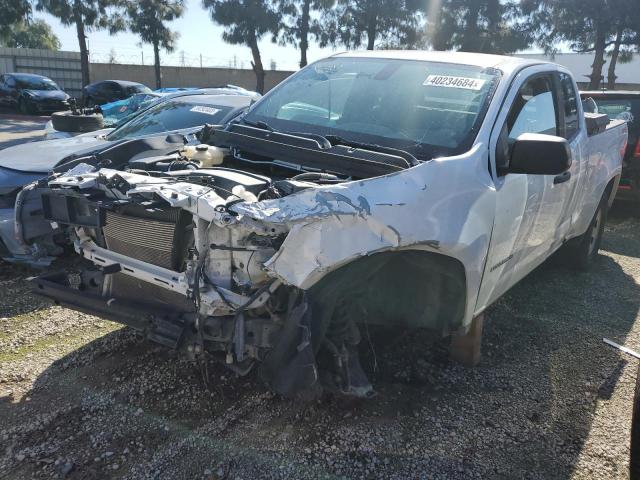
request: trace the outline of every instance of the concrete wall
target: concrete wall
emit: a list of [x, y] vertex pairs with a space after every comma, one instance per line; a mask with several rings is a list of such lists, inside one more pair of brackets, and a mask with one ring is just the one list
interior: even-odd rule
[[[57, 83], [72, 96], [81, 97], [82, 81], [79, 52], [39, 50], [41, 49], [11, 48], [0, 47], [0, 74], [12, 72], [31, 73], [47, 76]], [[255, 76], [252, 70], [221, 68], [203, 68], [166, 66], [162, 70], [164, 87], [208, 87], [231, 84], [254, 90], [256, 86]], [[110, 79], [130, 80], [144, 83], [154, 90], [155, 86], [154, 66], [144, 65], [91, 63], [90, 68], [91, 82]], [[267, 91], [293, 73], [289, 71], [267, 71], [265, 81]]]
[[[254, 71], [245, 69], [208, 68], [162, 66], [162, 87], [212, 87], [221, 85], [232, 84], [252, 90], [257, 86]], [[135, 81], [147, 85], [151, 88], [155, 89], [155, 80], [154, 67], [145, 65], [113, 64], [91, 63], [91, 82], [102, 80], [114, 79]], [[293, 73], [289, 71], [266, 71], [265, 89], [269, 90]]]
[[81, 93], [82, 81], [79, 52], [56, 51], [33, 49], [0, 47], [0, 74], [9, 72], [32, 73], [49, 77], [72, 96], [77, 96]]

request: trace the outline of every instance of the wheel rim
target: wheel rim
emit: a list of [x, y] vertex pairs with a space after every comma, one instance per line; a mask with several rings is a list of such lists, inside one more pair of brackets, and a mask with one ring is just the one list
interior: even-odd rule
[[601, 208], [598, 210], [594, 219], [594, 223], [593, 227], [591, 231], [589, 242], [589, 254], [594, 254], [597, 247], [598, 240], [602, 223], [603, 212]]

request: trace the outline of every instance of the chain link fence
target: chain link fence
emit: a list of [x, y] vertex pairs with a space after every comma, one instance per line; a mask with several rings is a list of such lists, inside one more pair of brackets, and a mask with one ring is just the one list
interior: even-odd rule
[[[218, 57], [200, 54], [194, 54], [183, 51], [161, 54], [161, 66], [169, 66], [203, 68], [218, 68], [251, 69], [251, 60], [250, 56], [233, 55], [228, 57]], [[90, 62], [95, 63], [146, 65], [154, 65], [154, 56], [147, 51], [140, 50], [137, 52], [129, 51], [94, 51], [90, 52]], [[265, 70], [297, 70], [299, 65], [295, 62], [278, 60], [270, 58], [263, 58], [263, 63]]]

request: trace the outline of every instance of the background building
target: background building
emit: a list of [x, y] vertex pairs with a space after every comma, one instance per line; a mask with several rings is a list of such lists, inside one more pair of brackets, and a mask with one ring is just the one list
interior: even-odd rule
[[[543, 60], [552, 61], [564, 66], [571, 71], [581, 87], [585, 88], [588, 83], [593, 61], [593, 53], [559, 53], [552, 57], [541, 54], [516, 54], [517, 56], [525, 58], [537, 58]], [[630, 63], [622, 63], [618, 62], [616, 66], [616, 90], [640, 90], [640, 55], [635, 55]], [[606, 58], [607, 62], [603, 67], [604, 83], [606, 86], [608, 63], [609, 58]]]

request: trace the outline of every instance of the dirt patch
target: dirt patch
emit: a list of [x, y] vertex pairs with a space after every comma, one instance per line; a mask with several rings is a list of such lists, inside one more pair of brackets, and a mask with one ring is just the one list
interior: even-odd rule
[[591, 273], [575, 273], [548, 262], [518, 285], [488, 311], [481, 367], [466, 369], [448, 362], [446, 343], [425, 333], [398, 334], [388, 343], [389, 332], [372, 331], [371, 344], [363, 342], [364, 363], [379, 393], [373, 400], [349, 405], [331, 398], [312, 404], [295, 403], [270, 394], [253, 375], [240, 379], [219, 365], [209, 364], [210, 390], [205, 389], [200, 368], [140, 339], [129, 329], [49, 304], [29, 293], [24, 279], [34, 273], [3, 264], [0, 269], [0, 472], [2, 478], [61, 478], [84, 479], [123, 478], [247, 479], [260, 478], [546, 478], [627, 478], [631, 406], [637, 362], [601, 344], [604, 336], [640, 351], [640, 285], [640, 219], [613, 212], [600, 256]]

